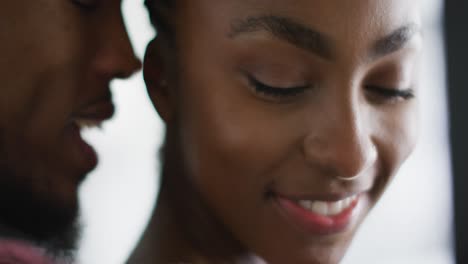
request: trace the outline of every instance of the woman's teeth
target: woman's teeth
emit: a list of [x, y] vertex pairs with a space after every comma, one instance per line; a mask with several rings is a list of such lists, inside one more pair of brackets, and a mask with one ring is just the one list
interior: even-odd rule
[[337, 215], [341, 213], [348, 208], [356, 201], [358, 197], [356, 194], [352, 196], [345, 199], [333, 202], [302, 200], [298, 201], [298, 205], [307, 210], [319, 215], [328, 216], [332, 216]]

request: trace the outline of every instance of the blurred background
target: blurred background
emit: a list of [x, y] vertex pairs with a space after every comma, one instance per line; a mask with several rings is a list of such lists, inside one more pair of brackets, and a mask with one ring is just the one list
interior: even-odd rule
[[[416, 151], [405, 164], [385, 195], [363, 225], [343, 263], [378, 264], [450, 264], [455, 263], [452, 251], [452, 205], [450, 156], [448, 134], [448, 119], [442, 26], [442, 0], [420, 0], [424, 2], [425, 44], [425, 53], [421, 78], [421, 137]], [[163, 138], [163, 125], [153, 109], [147, 96], [141, 72], [128, 81], [117, 81], [113, 83], [113, 92], [117, 107], [116, 117], [100, 130], [86, 131], [85, 136], [96, 148], [100, 157], [100, 165], [88, 178], [81, 188], [82, 218], [84, 230], [79, 253], [79, 263], [88, 264], [98, 263], [115, 264], [124, 263], [145, 227], [155, 201], [158, 190], [159, 165], [156, 153]], [[123, 0], [123, 10], [130, 36], [138, 55], [142, 57], [147, 43], [154, 35], [142, 0]]]

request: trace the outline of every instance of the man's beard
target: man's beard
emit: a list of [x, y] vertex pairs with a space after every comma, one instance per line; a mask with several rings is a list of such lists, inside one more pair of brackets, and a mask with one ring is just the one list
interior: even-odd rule
[[72, 259], [75, 251], [80, 229], [77, 219], [78, 213], [78, 206], [66, 206], [57, 201], [52, 200], [37, 194], [31, 189], [31, 185], [17, 180], [21, 178], [10, 172], [6, 170], [4, 164], [0, 164], [0, 239], [9, 239], [26, 241], [46, 250], [48, 255], [62, 259]]

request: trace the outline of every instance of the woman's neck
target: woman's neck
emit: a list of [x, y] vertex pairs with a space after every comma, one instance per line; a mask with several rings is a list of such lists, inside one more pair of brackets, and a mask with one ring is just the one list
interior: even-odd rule
[[[212, 223], [207, 226], [194, 223], [197, 218], [203, 222], [208, 223], [207, 218], [201, 219], [197, 215], [185, 216], [187, 212], [176, 212], [175, 208], [181, 209], [179, 206], [173, 205], [170, 195], [163, 190], [161, 190], [155, 210], [147, 228], [139, 244], [128, 261], [127, 264], [177, 264], [181, 263], [200, 264], [220, 263], [227, 264], [249, 264], [260, 263], [252, 257], [246, 256], [237, 244], [222, 238], [225, 234], [219, 232], [220, 228], [218, 224]], [[192, 210], [187, 210], [191, 213], [199, 209], [192, 208]]]
[[153, 215], [140, 242], [127, 263], [132, 264], [175, 263], [186, 262], [192, 259], [195, 254], [191, 248], [189, 243], [185, 241], [183, 233], [178, 227], [171, 209], [166, 197], [160, 193]]
[[211, 208], [207, 205], [183, 166], [183, 155], [180, 154], [181, 148], [177, 145], [178, 141], [170, 137], [173, 133], [169, 133], [163, 151], [163, 164], [161, 188], [156, 206], [153, 215], [141, 241], [128, 261], [129, 264], [170, 264], [185, 263], [196, 264], [200, 263], [233, 264], [256, 264], [262, 263], [251, 259], [253, 259], [217, 217]]
[[[260, 263], [253, 260], [240, 245], [217, 219], [213, 215], [193, 188], [182, 182], [166, 182], [162, 184], [155, 210], [147, 228], [139, 244], [128, 261], [128, 264], [171, 264], [186, 263], [195, 264], [202, 263], [247, 264]], [[172, 187], [176, 186], [177, 191]]]

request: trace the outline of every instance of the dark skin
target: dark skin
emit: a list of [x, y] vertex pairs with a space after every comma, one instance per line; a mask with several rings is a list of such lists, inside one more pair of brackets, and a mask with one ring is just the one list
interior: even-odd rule
[[[192, 1], [179, 1], [170, 14], [155, 3], [156, 10], [167, 17], [173, 36], [164, 31], [148, 47], [144, 71], [149, 93], [157, 110], [167, 126], [163, 179], [157, 205], [149, 227], [128, 263], [338, 263], [344, 255], [357, 229], [415, 146], [417, 135], [417, 64], [421, 41], [417, 3], [407, 1], [363, 0], [347, 1], [329, 0], [261, 1], [206, 0]], [[304, 200], [336, 202], [351, 195], [358, 195], [358, 201], [348, 225], [338, 231], [320, 233], [307, 231], [291, 217], [285, 204]]]
[[0, 109], [0, 248], [2, 240], [26, 240], [29, 244], [39, 245], [55, 252], [74, 249], [75, 238], [73, 228], [78, 212], [78, 188], [85, 177], [97, 164], [92, 150], [79, 136], [78, 119], [97, 124], [112, 116], [113, 109], [109, 83], [116, 78], [127, 78], [140, 68], [141, 63], [135, 56], [123, 22], [120, 0], [11, 0], [2, 2], [0, 30], [0, 47], [2, 54], [0, 65], [1, 86]]

